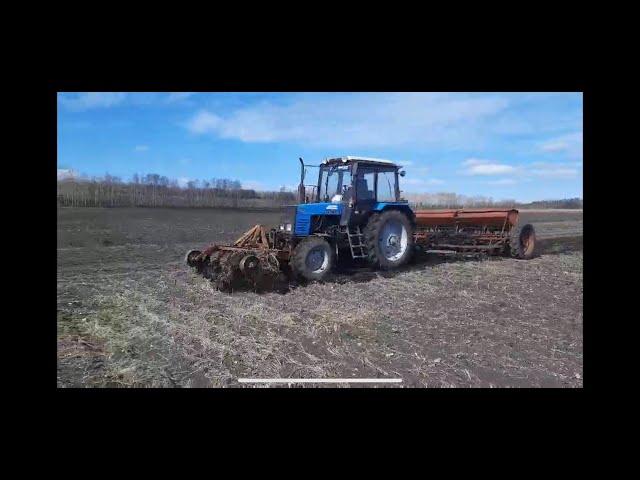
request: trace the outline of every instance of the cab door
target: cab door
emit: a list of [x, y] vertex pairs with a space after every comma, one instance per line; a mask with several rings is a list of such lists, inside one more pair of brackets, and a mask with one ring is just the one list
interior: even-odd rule
[[357, 163], [352, 170], [352, 185], [347, 194], [346, 203], [341, 220], [341, 225], [355, 226], [364, 224], [367, 220], [377, 202], [376, 197], [376, 170], [365, 166], [357, 167]]

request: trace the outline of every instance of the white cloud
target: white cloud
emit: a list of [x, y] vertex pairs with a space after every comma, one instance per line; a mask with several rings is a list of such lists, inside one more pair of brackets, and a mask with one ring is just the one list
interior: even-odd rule
[[511, 178], [502, 178], [496, 180], [488, 181], [487, 184], [497, 186], [502, 186], [513, 185], [518, 183], [515, 179]]
[[467, 168], [461, 172], [466, 175], [481, 176], [493, 176], [508, 175], [509, 178], [501, 178], [485, 182], [494, 185], [511, 185], [517, 183], [517, 181], [528, 181], [534, 178], [561, 179], [568, 179], [575, 178], [579, 175], [580, 171], [576, 166], [577, 162], [569, 163], [562, 163], [536, 162], [526, 165], [520, 165], [516, 166], [505, 164], [491, 160], [480, 159], [476, 158], [470, 158], [461, 163]]
[[482, 165], [476, 165], [471, 167], [468, 172], [471, 175], [490, 175], [503, 174], [515, 172], [515, 168], [513, 166], [501, 164], [484, 164]]
[[117, 92], [83, 92], [79, 93], [58, 93], [59, 104], [69, 110], [77, 112], [92, 109], [107, 108], [123, 104], [131, 105], [139, 107], [154, 105], [159, 105], [192, 104], [187, 100], [195, 93], [187, 92], [174, 92], [165, 94], [158, 92], [137, 92], [133, 93]]
[[74, 111], [82, 111], [95, 108], [108, 108], [122, 103], [126, 97], [126, 93], [118, 92], [86, 92], [73, 95], [69, 94], [59, 94], [58, 98], [61, 104], [68, 109]]
[[183, 188], [187, 186], [188, 182], [192, 180], [191, 179], [187, 177], [181, 177], [177, 179], [177, 184], [178, 182], [179, 187]]
[[172, 92], [167, 95], [165, 99], [166, 104], [167, 103], [177, 103], [187, 99], [188, 98], [195, 94], [194, 93], [188, 92]]
[[570, 158], [577, 159], [581, 159], [583, 155], [583, 132], [576, 132], [571, 134], [556, 137], [545, 142], [540, 145], [540, 150], [547, 153], [564, 153]]
[[134, 151], [140, 152], [144, 151], [148, 151], [149, 150], [149, 146], [145, 145], [136, 145], [134, 149]]
[[531, 169], [530, 173], [535, 176], [549, 178], [574, 178], [578, 176], [579, 170], [575, 168], [570, 168], [559, 166], [551, 166], [547, 167], [543, 167]]
[[57, 169], [57, 180], [66, 180], [75, 179], [79, 177], [79, 176], [78, 172], [72, 169]]
[[474, 158], [470, 158], [465, 160], [462, 162], [462, 165], [467, 166], [471, 166], [483, 164], [488, 164], [492, 162], [490, 160]]
[[192, 132], [200, 134], [213, 134], [221, 138], [236, 139], [245, 142], [271, 142], [292, 141], [316, 146], [349, 147], [366, 147], [370, 148], [387, 146], [436, 144], [452, 147], [466, 146], [481, 139], [481, 131], [492, 124], [486, 120], [506, 108], [508, 104], [507, 99], [497, 96], [478, 96], [462, 94], [424, 93], [381, 93], [373, 94], [299, 94], [288, 104], [262, 102], [239, 108], [225, 115], [201, 110], [186, 125]]
[[556, 179], [566, 179], [577, 178], [582, 173], [581, 162], [535, 162], [529, 165], [526, 172], [528, 176], [539, 178]]
[[467, 175], [496, 175], [517, 173], [517, 169], [513, 166], [488, 160], [473, 158], [463, 161], [463, 166], [467, 167], [463, 173]]
[[410, 167], [406, 169], [407, 171], [407, 175], [413, 176], [416, 175], [421, 176], [419, 175], [424, 175], [428, 174], [431, 170], [431, 168], [430, 167], [422, 166], [408, 166]]
[[198, 134], [211, 133], [216, 133], [222, 122], [221, 118], [215, 115], [205, 111], [201, 111], [192, 118], [187, 124], [187, 128], [191, 131]]
[[541, 146], [541, 150], [545, 151], [546, 152], [554, 152], [563, 151], [567, 149], [568, 148], [568, 144], [564, 141], [551, 141], [546, 143]]

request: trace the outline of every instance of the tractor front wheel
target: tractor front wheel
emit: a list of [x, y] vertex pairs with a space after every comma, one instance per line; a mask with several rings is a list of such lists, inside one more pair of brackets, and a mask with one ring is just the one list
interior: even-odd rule
[[310, 281], [318, 281], [323, 280], [333, 267], [334, 263], [334, 255], [333, 248], [324, 238], [316, 236], [310, 236], [301, 241], [296, 247], [292, 255], [291, 264], [295, 273], [299, 276]]

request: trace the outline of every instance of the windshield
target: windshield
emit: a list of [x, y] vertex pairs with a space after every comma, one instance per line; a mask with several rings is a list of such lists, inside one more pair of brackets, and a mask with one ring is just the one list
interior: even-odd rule
[[321, 167], [319, 193], [318, 201], [323, 202], [341, 202], [346, 192], [351, 185], [351, 173], [350, 166], [346, 165], [336, 165], [332, 166], [325, 166]]

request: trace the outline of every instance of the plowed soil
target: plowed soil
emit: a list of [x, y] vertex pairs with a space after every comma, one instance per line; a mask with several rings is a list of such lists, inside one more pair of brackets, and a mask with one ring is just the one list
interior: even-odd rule
[[421, 257], [400, 272], [384, 273], [367, 269], [343, 269], [322, 284], [292, 285], [286, 293], [241, 291], [228, 294], [216, 291], [207, 280], [193, 273], [183, 262], [186, 250], [234, 240], [257, 222], [269, 226], [279, 223], [280, 213], [202, 209], [63, 209], [58, 210], [58, 387], [248, 387], [237, 378], [401, 378], [403, 383], [384, 386], [388, 387], [582, 387], [583, 366], [582, 212], [524, 211], [520, 221], [534, 224], [539, 239], [537, 257], [528, 261], [500, 258], [485, 260], [454, 260], [432, 256]]

